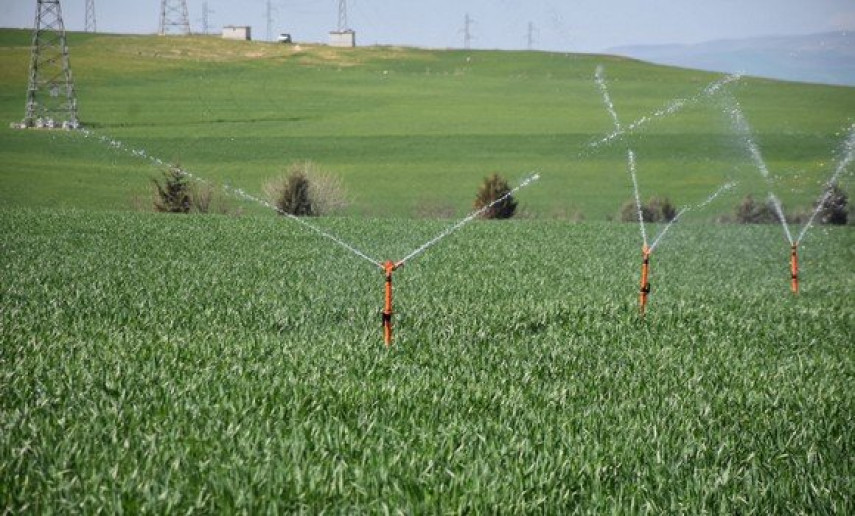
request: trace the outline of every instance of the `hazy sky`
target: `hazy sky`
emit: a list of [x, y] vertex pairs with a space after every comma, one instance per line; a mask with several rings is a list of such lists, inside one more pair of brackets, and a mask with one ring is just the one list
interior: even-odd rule
[[[349, 26], [356, 31], [358, 44], [395, 44], [434, 47], [463, 47], [464, 16], [468, 13], [474, 21], [471, 28], [473, 48], [521, 49], [526, 47], [529, 22], [534, 26], [534, 49], [595, 52], [616, 46], [642, 44], [687, 43], [765, 35], [789, 35], [855, 29], [855, 0], [423, 0], [347, 0]], [[290, 32], [297, 41], [326, 42], [328, 31], [336, 28], [338, 0], [270, 0], [273, 7], [273, 33]], [[203, 5], [209, 6], [209, 25], [215, 32], [224, 25], [252, 25], [254, 39], [265, 39], [267, 26], [265, 16], [267, 0], [187, 0], [191, 28], [201, 32]], [[95, 0], [98, 32], [152, 33], [158, 30], [160, 0]], [[36, 0], [0, 0], [0, 26], [32, 28]], [[85, 0], [61, 0], [66, 30], [82, 30], [84, 24]]]

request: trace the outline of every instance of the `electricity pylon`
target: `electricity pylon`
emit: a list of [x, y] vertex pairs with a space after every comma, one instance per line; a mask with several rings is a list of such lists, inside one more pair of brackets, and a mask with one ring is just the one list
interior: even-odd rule
[[86, 0], [85, 19], [85, 32], [97, 32], [96, 25], [95, 9], [94, 0]]
[[201, 20], [202, 22], [202, 30], [203, 34], [208, 35], [210, 26], [209, 21], [209, 15], [216, 12], [210, 9], [207, 2], [203, 2], [203, 6], [202, 11], [203, 12]]
[[464, 35], [464, 48], [468, 50], [471, 48], [471, 41], [473, 38], [471, 31], [471, 27], [474, 21], [467, 12], [464, 19], [464, 27], [463, 31]]
[[343, 32], [348, 30], [347, 11], [346, 0], [338, 0], [338, 32]]
[[188, 35], [191, 33], [186, 0], [161, 0], [161, 7], [159, 35], [164, 35], [177, 34]]
[[25, 117], [20, 127], [55, 128], [61, 127], [67, 129], [79, 127], [76, 98], [70, 65], [67, 42], [59, 0], [37, 0], [37, 9], [32, 40], [30, 65]]

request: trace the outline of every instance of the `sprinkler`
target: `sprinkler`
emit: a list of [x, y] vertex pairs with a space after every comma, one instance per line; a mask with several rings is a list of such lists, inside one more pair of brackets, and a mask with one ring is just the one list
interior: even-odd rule
[[641, 315], [644, 316], [646, 308], [647, 300], [649, 294], [651, 290], [651, 286], [649, 280], [650, 258], [651, 250], [646, 244], [642, 248], [642, 268], [640, 290], [640, 305]]
[[791, 247], [791, 258], [790, 262], [791, 276], [791, 287], [793, 294], [799, 294], [799, 278], [798, 255], [798, 242], [794, 242]]
[[[534, 173], [525, 179], [516, 187], [447, 228], [433, 238], [416, 249], [397, 262], [388, 261], [382, 263], [332, 233], [312, 224], [293, 214], [287, 212], [267, 201], [252, 195], [241, 189], [226, 185], [222, 188], [228, 193], [238, 198], [253, 202], [269, 208], [294, 222], [345, 249], [356, 256], [383, 270], [385, 275], [385, 303], [382, 315], [385, 341], [387, 348], [392, 344], [392, 273], [410, 260], [418, 256], [477, 218], [481, 214], [509, 197], [521, 189], [540, 179], [540, 174]], [[158, 166], [172, 165], [141, 150], [130, 148], [123, 143], [105, 136], [99, 136], [101, 142], [139, 157], [146, 158]], [[179, 169], [181, 174], [203, 184], [212, 185], [209, 181], [184, 169]], [[83, 129], [83, 134], [87, 137], [97, 136], [92, 130]]]
[[395, 263], [389, 260], [385, 262], [383, 267], [385, 276], [385, 298], [384, 309], [382, 313], [382, 317], [384, 333], [384, 342], [387, 347], [391, 346], [392, 340], [392, 317], [393, 313], [392, 302], [392, 277], [393, 273], [402, 263]]

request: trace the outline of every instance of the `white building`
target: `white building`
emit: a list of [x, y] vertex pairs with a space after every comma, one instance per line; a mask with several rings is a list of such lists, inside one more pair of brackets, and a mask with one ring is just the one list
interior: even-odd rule
[[244, 40], [248, 41], [251, 40], [251, 26], [225, 26], [222, 30], [222, 38], [226, 39], [239, 40]]
[[351, 48], [356, 46], [355, 35], [355, 31], [349, 29], [342, 31], [334, 31], [330, 32], [330, 46], [337, 47], [347, 47]]

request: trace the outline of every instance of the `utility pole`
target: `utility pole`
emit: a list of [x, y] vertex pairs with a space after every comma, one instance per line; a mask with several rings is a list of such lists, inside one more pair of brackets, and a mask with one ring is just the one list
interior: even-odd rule
[[94, 4], [94, 0], [86, 0], [85, 11], [85, 26], [84, 31], [93, 33], [97, 32], [96, 27], [95, 8]]
[[208, 5], [208, 2], [203, 2], [202, 13], [202, 31], [205, 35], [209, 34], [209, 27], [210, 29], [209, 20], [209, 15], [214, 13], [215, 11], [211, 10]]
[[50, 129], [54, 128], [75, 129], [79, 127], [76, 98], [70, 65], [66, 35], [59, 0], [37, 0], [37, 6], [32, 43], [25, 116], [23, 122], [15, 126], [22, 128], [34, 127]]
[[347, 10], [346, 0], [338, 0], [338, 32], [343, 32], [348, 29]]
[[159, 34], [163, 35], [178, 34], [187, 35], [191, 34], [186, 0], [161, 0], [161, 7]]
[[471, 48], [471, 43], [472, 37], [471, 30], [471, 26], [474, 22], [474, 21], [467, 12], [464, 19], [464, 30], [463, 28], [464, 35], [464, 48], [467, 50]]

